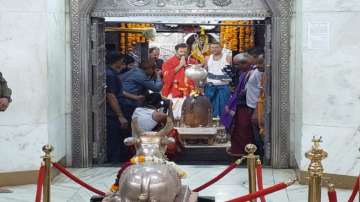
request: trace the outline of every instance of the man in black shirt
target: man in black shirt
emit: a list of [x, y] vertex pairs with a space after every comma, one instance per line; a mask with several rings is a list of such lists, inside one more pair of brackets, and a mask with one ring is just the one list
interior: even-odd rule
[[119, 74], [126, 66], [124, 62], [124, 55], [114, 52], [107, 54], [106, 59], [107, 66], [106, 69], [106, 101], [107, 105], [106, 109], [107, 123], [107, 155], [108, 161], [115, 163], [122, 161], [126, 161], [129, 157], [129, 152], [127, 148], [122, 141], [128, 136], [127, 129], [129, 124], [121, 107], [123, 92], [122, 83], [120, 79]]

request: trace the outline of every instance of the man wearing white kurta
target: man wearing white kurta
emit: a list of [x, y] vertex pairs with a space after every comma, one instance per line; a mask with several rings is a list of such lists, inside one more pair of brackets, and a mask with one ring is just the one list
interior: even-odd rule
[[[261, 61], [260, 63], [258, 62], [257, 67], [251, 71], [251, 74], [247, 83], [245, 87], [246, 91], [246, 103], [249, 108], [253, 109], [254, 113], [253, 116], [257, 114], [256, 109], [260, 94], [261, 88], [261, 81], [264, 73], [263, 72], [263, 64], [261, 65], [258, 64], [263, 63], [263, 56], [259, 56], [259, 60], [258, 58], [257, 61]], [[261, 160], [264, 154], [264, 144], [262, 138], [260, 137], [259, 130], [259, 126], [257, 122], [257, 119], [255, 119], [255, 122], [252, 122], [253, 134], [253, 143], [257, 146], [258, 150], [257, 151], [261, 158]]]

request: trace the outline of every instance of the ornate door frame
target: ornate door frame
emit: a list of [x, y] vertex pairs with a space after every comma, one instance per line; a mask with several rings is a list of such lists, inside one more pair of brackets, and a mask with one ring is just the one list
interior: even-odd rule
[[[167, 16], [201, 16], [210, 15], [230, 17], [232, 16], [251, 17], [258, 17], [266, 14], [253, 10], [246, 12], [226, 12], [221, 5], [214, 6], [215, 2], [231, 3], [231, 0], [213, 0], [212, 8], [205, 11], [200, 9], [210, 0], [198, 0], [196, 5], [199, 9], [190, 10], [188, 13], [177, 9], [166, 12], [157, 8], [166, 6], [162, 0], [152, 0], [156, 2], [156, 7], [147, 10], [136, 5], [134, 10], [124, 9], [120, 12], [111, 10], [100, 10], [94, 11], [97, 0], [70, 0], [71, 39], [72, 71], [72, 160], [74, 167], [86, 167], [91, 166], [92, 162], [91, 144], [89, 131], [91, 130], [90, 116], [91, 112], [91, 99], [89, 90], [90, 82], [89, 67], [90, 49], [90, 18], [93, 16], [99, 17], [112, 16], [144, 16], [148, 15]], [[273, 56], [267, 58], [272, 67], [272, 78], [271, 83], [272, 87], [271, 110], [271, 163], [274, 168], [287, 168], [290, 164], [290, 112], [289, 89], [289, 68], [290, 46], [290, 30], [291, 0], [263, 0], [269, 9], [272, 21], [271, 44], [270, 48], [266, 54]], [[117, 4], [122, 4], [125, 0], [110, 0]], [[127, 0], [129, 2], [151, 2], [151, 0], [133, 1], [135, 0]]]

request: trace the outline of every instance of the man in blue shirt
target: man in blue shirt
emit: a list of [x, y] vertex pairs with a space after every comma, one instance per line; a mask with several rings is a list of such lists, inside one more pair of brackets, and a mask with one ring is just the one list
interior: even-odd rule
[[128, 137], [128, 133], [129, 123], [125, 116], [123, 109], [121, 105], [123, 95], [123, 91], [122, 84], [120, 79], [119, 74], [126, 66], [124, 62], [124, 56], [118, 53], [114, 52], [110, 53], [106, 56], [107, 69], [106, 67], [106, 101], [107, 105], [106, 109], [107, 123], [107, 155], [108, 161], [115, 163], [128, 160], [130, 153], [127, 147], [124, 145], [123, 140]]
[[[123, 90], [125, 94], [129, 93], [138, 96], [143, 96], [147, 94], [150, 90], [154, 92], [160, 92], [163, 84], [161, 78], [161, 70], [156, 70], [156, 65], [155, 61], [151, 60], [146, 60], [140, 64], [140, 67], [134, 67], [127, 72], [121, 75]], [[140, 106], [142, 103], [137, 99], [132, 99], [127, 96], [123, 95], [123, 100], [122, 104], [124, 111], [125, 116], [130, 123], [131, 117], [136, 107]]]

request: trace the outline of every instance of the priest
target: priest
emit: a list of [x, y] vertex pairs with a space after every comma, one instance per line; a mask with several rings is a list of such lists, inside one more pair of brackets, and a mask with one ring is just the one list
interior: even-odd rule
[[162, 69], [163, 75], [163, 84], [162, 95], [171, 99], [172, 99], [173, 103], [174, 119], [180, 119], [181, 115], [181, 108], [185, 97], [189, 95], [194, 88], [194, 82], [185, 76], [185, 69], [191, 64], [197, 64], [196, 60], [193, 59], [187, 56], [188, 54], [188, 46], [184, 43], [180, 43], [175, 46], [175, 51], [176, 51], [175, 55], [171, 57], [163, 63]]

